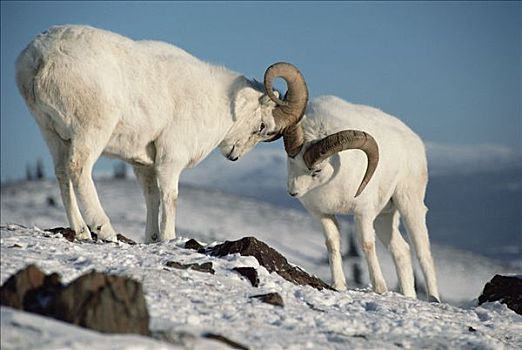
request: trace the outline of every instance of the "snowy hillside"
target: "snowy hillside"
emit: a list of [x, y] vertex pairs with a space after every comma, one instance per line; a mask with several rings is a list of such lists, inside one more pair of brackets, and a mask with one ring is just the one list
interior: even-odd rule
[[[47, 273], [59, 271], [65, 283], [92, 269], [129, 276], [143, 283], [151, 319], [151, 330], [156, 339], [167, 340], [175, 346], [138, 336], [120, 335], [115, 336], [105, 335], [7, 308], [2, 307], [2, 349], [25, 349], [29, 348], [50, 349], [81, 349], [85, 348], [108, 349], [158, 349], [181, 348], [212, 349], [228, 348], [223, 344], [204, 338], [209, 333], [223, 336], [245, 347], [253, 349], [338, 349], [449, 348], [514, 349], [522, 347], [522, 317], [498, 303], [489, 303], [482, 306], [464, 309], [444, 304], [435, 304], [409, 299], [392, 292], [380, 297], [367, 289], [353, 290], [341, 293], [294, 285], [275, 274], [269, 274], [253, 257], [231, 256], [224, 258], [212, 257], [182, 248], [186, 239], [182, 238], [167, 243], [130, 245], [125, 244], [71, 243], [58, 235], [49, 235], [37, 229], [26, 229], [13, 225], [1, 227], [2, 268], [1, 281], [28, 263], [35, 263]], [[200, 272], [165, 267], [168, 261], [195, 263], [212, 262], [215, 275]], [[260, 281], [259, 287], [255, 288], [248, 281], [231, 271], [234, 267], [256, 267]], [[284, 307], [272, 306], [249, 297], [265, 292], [278, 292], [284, 300]]]
[[[270, 274], [251, 257], [214, 258], [181, 248], [188, 238], [195, 238], [204, 243], [236, 239], [246, 236], [254, 236], [278, 250], [293, 263], [329, 282], [329, 270], [322, 235], [318, 224], [304, 212], [187, 185], [181, 187], [177, 223], [179, 239], [169, 243], [129, 246], [125, 244], [71, 243], [57, 235], [50, 237], [40, 229], [67, 225], [57, 186], [54, 181], [8, 184], [1, 189], [1, 282], [29, 263], [35, 263], [47, 273], [59, 271], [65, 283], [92, 269], [130, 276], [144, 283], [147, 302], [151, 316], [151, 326], [158, 339], [170, 339], [172, 345], [137, 336], [109, 336], [66, 325], [2, 307], [2, 349], [33, 348], [38, 338], [39, 349], [65, 348], [80, 349], [91, 346], [102, 349], [110, 347], [107, 342], [120, 349], [197, 348], [227, 348], [223, 344], [201, 337], [207, 333], [222, 335], [252, 349], [292, 348], [296, 349], [393, 348], [517, 348], [521, 346], [522, 317], [497, 303], [476, 307], [476, 300], [485, 283], [496, 273], [512, 273], [516, 271], [481, 256], [436, 244], [433, 248], [443, 304], [431, 304], [424, 301], [407, 299], [393, 292], [380, 296], [371, 292], [366, 282], [363, 288], [340, 293], [295, 286], [276, 275]], [[118, 231], [139, 242], [143, 240], [145, 209], [140, 190], [134, 180], [97, 180], [101, 200]], [[186, 263], [213, 262], [216, 275], [165, 267], [165, 263], [170, 260]], [[230, 269], [239, 266], [257, 267], [261, 282], [258, 289]], [[248, 296], [276, 291], [284, 298], [285, 308], [280, 308], [253, 300]], [[383, 270], [390, 289], [396, 288], [397, 282], [389, 254], [379, 247]], [[354, 263], [365, 264], [352, 258], [344, 262], [349, 284], [353, 289], [352, 270]], [[350, 230], [349, 223], [343, 222], [343, 233]]]

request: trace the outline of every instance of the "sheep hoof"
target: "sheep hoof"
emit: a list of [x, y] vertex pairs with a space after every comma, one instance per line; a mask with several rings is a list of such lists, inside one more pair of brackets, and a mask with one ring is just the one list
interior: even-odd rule
[[81, 227], [80, 229], [74, 230], [75, 232], [75, 239], [79, 240], [80, 241], [88, 241], [92, 240], [92, 238], [90, 230], [86, 227]]
[[337, 291], [342, 292], [347, 290], [347, 288], [346, 284], [334, 284], [332, 287]]
[[110, 225], [98, 225], [96, 227], [99, 239], [104, 241], [113, 242], [117, 242], [117, 236], [116, 234]]
[[440, 299], [437, 297], [430, 295], [428, 299], [429, 302], [438, 303], [440, 303]]
[[386, 286], [377, 286], [374, 288], [374, 292], [378, 294], [384, 294], [388, 292], [388, 290]]

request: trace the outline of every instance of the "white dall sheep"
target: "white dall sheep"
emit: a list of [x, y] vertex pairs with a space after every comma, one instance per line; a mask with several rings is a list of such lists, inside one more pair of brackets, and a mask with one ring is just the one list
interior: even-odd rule
[[217, 146], [229, 160], [236, 160], [261, 141], [270, 141], [278, 137], [288, 126], [296, 123], [302, 116], [307, 103], [308, 94], [305, 82], [298, 69], [287, 63], [273, 64], [264, 74], [269, 85], [277, 76], [287, 81], [288, 88], [287, 97], [277, 105], [264, 94], [262, 85], [224, 68], [203, 62], [177, 47], [161, 42], [132, 40], [114, 33], [87, 26], [64, 25], [52, 27], [35, 38], [19, 55], [16, 65], [17, 85], [40, 128], [52, 155], [64, 205], [70, 225], [80, 239], [91, 239], [91, 233], [88, 226], [104, 240], [116, 240], [116, 234], [99, 201], [91, 175], [93, 164], [102, 155], [121, 159], [133, 165], [136, 176], [143, 189], [147, 207], [146, 242], [175, 238], [175, 214], [179, 175], [184, 168], [195, 166]]
[[[394, 261], [402, 293], [407, 296], [415, 298], [414, 279], [409, 246], [399, 232], [399, 219], [402, 218], [416, 251], [425, 279], [430, 300], [439, 300], [439, 296], [426, 223], [426, 208], [424, 200], [428, 177], [426, 156], [423, 142], [416, 134], [398, 119], [372, 107], [350, 104], [336, 97], [326, 96], [315, 99], [309, 105], [301, 122], [289, 129], [290, 133], [284, 135], [288, 161], [288, 190], [290, 195], [297, 197], [308, 211], [319, 219], [323, 227], [334, 288], [345, 291], [346, 285], [342, 264], [339, 228], [335, 215], [353, 213], [355, 220], [357, 233], [365, 255], [373, 288], [379, 294], [388, 290], [377, 258], [375, 244], [375, 233], [390, 251]], [[345, 151], [349, 149], [359, 149], [365, 152]]]

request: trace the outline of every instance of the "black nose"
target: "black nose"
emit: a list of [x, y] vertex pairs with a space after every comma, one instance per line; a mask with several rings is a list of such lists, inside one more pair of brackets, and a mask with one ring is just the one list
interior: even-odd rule
[[240, 158], [236, 156], [237, 157], [229, 158], [231, 161], [236, 161]]
[[289, 192], [289, 195], [293, 197], [297, 196], [299, 194], [296, 192]]

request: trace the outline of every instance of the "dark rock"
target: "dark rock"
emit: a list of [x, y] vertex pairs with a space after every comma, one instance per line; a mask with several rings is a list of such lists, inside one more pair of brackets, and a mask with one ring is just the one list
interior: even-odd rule
[[363, 334], [355, 334], [353, 335], [352, 336], [352, 337], [357, 338], [361, 338], [366, 340], [368, 339], [367, 335]]
[[40, 288], [44, 283], [46, 275], [34, 265], [28, 265], [27, 267], [17, 272], [6, 280], [6, 281], [0, 288], [0, 304], [6, 306], [18, 309], [23, 309], [25, 295], [29, 291]]
[[271, 293], [256, 295], [250, 296], [250, 298], [256, 298], [262, 301], [263, 302], [277, 306], [284, 307], [283, 299], [280, 295], [280, 294], [273, 292], [275, 293]]
[[126, 237], [121, 234], [117, 234], [117, 237], [118, 241], [131, 245], [136, 245], [137, 243], [131, 239], [130, 239]]
[[231, 347], [231, 348], [245, 350], [249, 350], [249, 348], [243, 345], [229, 339], [221, 335], [216, 334], [212, 333], [207, 333], [203, 334], [203, 337], [210, 339], [216, 340], [224, 343]]
[[207, 253], [214, 256], [224, 256], [238, 253], [243, 256], [254, 256], [258, 261], [260, 265], [265, 267], [270, 272], [275, 272], [285, 279], [297, 285], [307, 285], [320, 290], [324, 289], [335, 290], [318, 278], [310, 275], [298, 267], [290, 265], [285, 257], [265, 243], [260, 241], [253, 237], [246, 237], [236, 241], [227, 241], [206, 250]]
[[[74, 242], [75, 238], [75, 231], [69, 228], [60, 227], [56, 227], [56, 228], [47, 229], [43, 230], [48, 232], [55, 233], [60, 233], [66, 239], [71, 242]], [[131, 239], [128, 238], [121, 234], [117, 234], [117, 240], [124, 243], [131, 245], [133, 245], [137, 244], [136, 242]], [[98, 240], [98, 236], [95, 232], [91, 232], [91, 234], [93, 241], [97, 241]]]
[[58, 274], [46, 275], [34, 265], [29, 266], [10, 277], [1, 288], [1, 304], [55, 318], [70, 323], [102, 332], [113, 333], [135, 333], [143, 335], [149, 335], [149, 316], [142, 288], [141, 283], [128, 278], [96, 272], [91, 272], [81, 276], [66, 286], [62, 285]]
[[84, 327], [107, 333], [135, 333], [143, 335], [149, 335], [149, 316], [141, 283], [125, 277], [95, 272], [91, 272], [80, 277], [64, 288], [49, 302], [49, 316]]
[[191, 269], [196, 271], [209, 273], [214, 274], [215, 274], [215, 269], [214, 271], [213, 266], [212, 262], [207, 262], [200, 264], [195, 263], [189, 264], [182, 264], [178, 262], [174, 261], [167, 261], [166, 266], [179, 269]]
[[470, 326], [468, 328], [469, 333], [470, 332], [476, 332], [476, 329], [474, 327]]
[[45, 231], [53, 233], [60, 233], [66, 239], [71, 242], [73, 242], [75, 238], [75, 231], [69, 228], [59, 227], [54, 227], [56, 228], [47, 229], [43, 230]]
[[259, 281], [258, 274], [255, 268], [251, 267], [236, 267], [232, 270], [237, 272], [244, 277], [245, 277], [251, 282], [252, 286], [257, 287], [259, 286]]
[[49, 302], [64, 286], [61, 282], [59, 275], [57, 273], [53, 273], [50, 275], [45, 275], [43, 283], [40, 287], [27, 291], [24, 297], [23, 309], [26, 311], [40, 314], [45, 315], [47, 314], [47, 309], [49, 306]]
[[479, 297], [479, 305], [486, 302], [499, 301], [505, 304], [509, 308], [517, 313], [522, 315], [522, 277], [518, 276], [509, 276], [495, 275], [491, 281], [486, 284], [482, 293]]
[[204, 246], [202, 245], [194, 239], [190, 239], [185, 243], [185, 247], [186, 249], [190, 249], [194, 250], [199, 251], [202, 249], [204, 249]]

